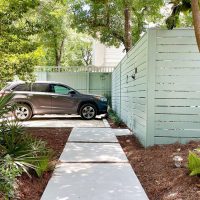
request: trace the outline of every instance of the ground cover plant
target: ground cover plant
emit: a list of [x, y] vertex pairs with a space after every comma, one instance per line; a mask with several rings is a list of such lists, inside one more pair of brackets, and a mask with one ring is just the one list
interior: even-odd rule
[[33, 176], [31, 178], [25, 173], [22, 174], [22, 176], [18, 177], [18, 196], [20, 200], [40, 200], [43, 193], [50, 178], [51, 178], [55, 164], [59, 162], [58, 160], [62, 152], [70, 134], [71, 130], [71, 128], [26, 128], [26, 132], [36, 139], [39, 140], [45, 141], [47, 148], [51, 148], [54, 153], [53, 156], [50, 161], [50, 168], [46, 171], [43, 173], [41, 177]]
[[119, 126], [123, 123], [119, 116], [118, 116], [116, 112], [111, 109], [110, 109], [108, 113], [109, 118], [111, 119], [116, 126]]
[[109, 122], [111, 127], [114, 128], [127, 128], [127, 126], [125, 124], [120, 118], [117, 114], [116, 112], [111, 109], [109, 109], [108, 114], [108, 122]]
[[8, 112], [13, 111], [14, 105], [10, 106], [8, 103], [12, 97], [12, 94], [0, 97], [0, 119], [3, 119], [0, 123], [0, 194], [2, 198], [7, 199], [13, 198], [17, 196], [17, 187], [18, 189], [17, 178], [20, 177], [25, 172], [30, 178], [32, 174], [34, 174], [39, 177], [47, 170], [49, 165], [49, 161], [51, 157], [51, 151], [46, 147], [46, 143], [44, 141], [36, 139], [26, 133], [25, 129], [18, 122], [14, 120], [11, 121], [4, 117], [7, 116]]
[[200, 175], [200, 158], [199, 154], [200, 150], [199, 148], [195, 149], [193, 150], [195, 151], [191, 151], [189, 152], [188, 161], [188, 168], [190, 172], [191, 177], [192, 176], [196, 175]]

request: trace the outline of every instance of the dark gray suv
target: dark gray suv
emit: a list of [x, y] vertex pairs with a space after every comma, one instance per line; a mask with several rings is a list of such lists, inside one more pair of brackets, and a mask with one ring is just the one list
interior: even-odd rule
[[15, 117], [19, 120], [27, 120], [31, 119], [34, 115], [55, 114], [79, 114], [82, 118], [87, 120], [95, 118], [96, 115], [103, 114], [107, 113], [107, 99], [102, 96], [94, 95], [82, 94], [68, 86], [67, 85], [55, 82], [36, 82], [32, 83], [16, 82], [12, 82], [7, 84], [7, 86], [0, 91], [0, 96], [6, 93], [13, 92], [14, 96], [11, 102], [18, 103], [14, 112]]

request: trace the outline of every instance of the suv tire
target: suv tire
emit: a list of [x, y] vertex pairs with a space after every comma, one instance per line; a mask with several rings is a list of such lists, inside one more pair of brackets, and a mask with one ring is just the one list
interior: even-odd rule
[[25, 121], [31, 119], [33, 115], [32, 109], [30, 108], [31, 107], [25, 104], [17, 104], [17, 105], [14, 111], [14, 115], [17, 120], [21, 121]]
[[80, 112], [82, 119], [89, 120], [93, 119], [95, 118], [97, 113], [97, 108], [92, 104], [88, 103], [83, 105], [82, 104], [80, 111]]

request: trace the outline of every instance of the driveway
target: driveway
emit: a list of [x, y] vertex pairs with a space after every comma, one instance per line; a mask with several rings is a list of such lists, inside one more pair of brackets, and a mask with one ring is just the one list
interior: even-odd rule
[[98, 116], [93, 120], [85, 120], [81, 119], [81, 117], [77, 115], [45, 115], [43, 116], [34, 116], [31, 120], [23, 122], [21, 123], [26, 127], [66, 127], [105, 127], [104, 123], [102, 119], [102, 116]]

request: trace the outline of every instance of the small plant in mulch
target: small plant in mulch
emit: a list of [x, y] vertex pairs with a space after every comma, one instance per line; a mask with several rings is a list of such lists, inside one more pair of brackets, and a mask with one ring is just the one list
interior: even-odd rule
[[109, 117], [113, 122], [116, 126], [120, 126], [123, 125], [123, 122], [117, 114], [116, 112], [111, 109], [108, 111], [108, 115]]
[[[196, 148], [198, 149], [195, 149], [191, 151], [189, 151], [189, 156], [188, 154], [187, 161], [188, 159], [187, 167], [190, 173], [190, 176], [200, 175], [200, 148]], [[173, 154], [173, 157], [174, 163], [177, 168], [182, 167], [182, 165], [183, 157], [179, 155], [180, 153], [180, 149], [177, 149], [177, 152]]]
[[52, 155], [50, 150], [46, 148], [46, 143], [40, 140], [38, 140], [26, 134], [25, 129], [16, 121], [10, 121], [4, 118], [8, 113], [8, 112], [12, 111], [14, 107], [8, 104], [12, 97], [13, 94], [0, 97], [0, 119], [5, 119], [0, 124], [0, 197], [7, 199], [15, 198], [17, 194], [17, 189], [18, 187], [17, 182], [17, 178], [24, 173], [28, 174], [30, 178], [32, 173], [39, 177], [48, 169], [49, 165], [49, 161]]
[[190, 176], [199, 175], [200, 175], [200, 148], [198, 148], [194, 150], [189, 152], [188, 161], [188, 168], [190, 172]]

